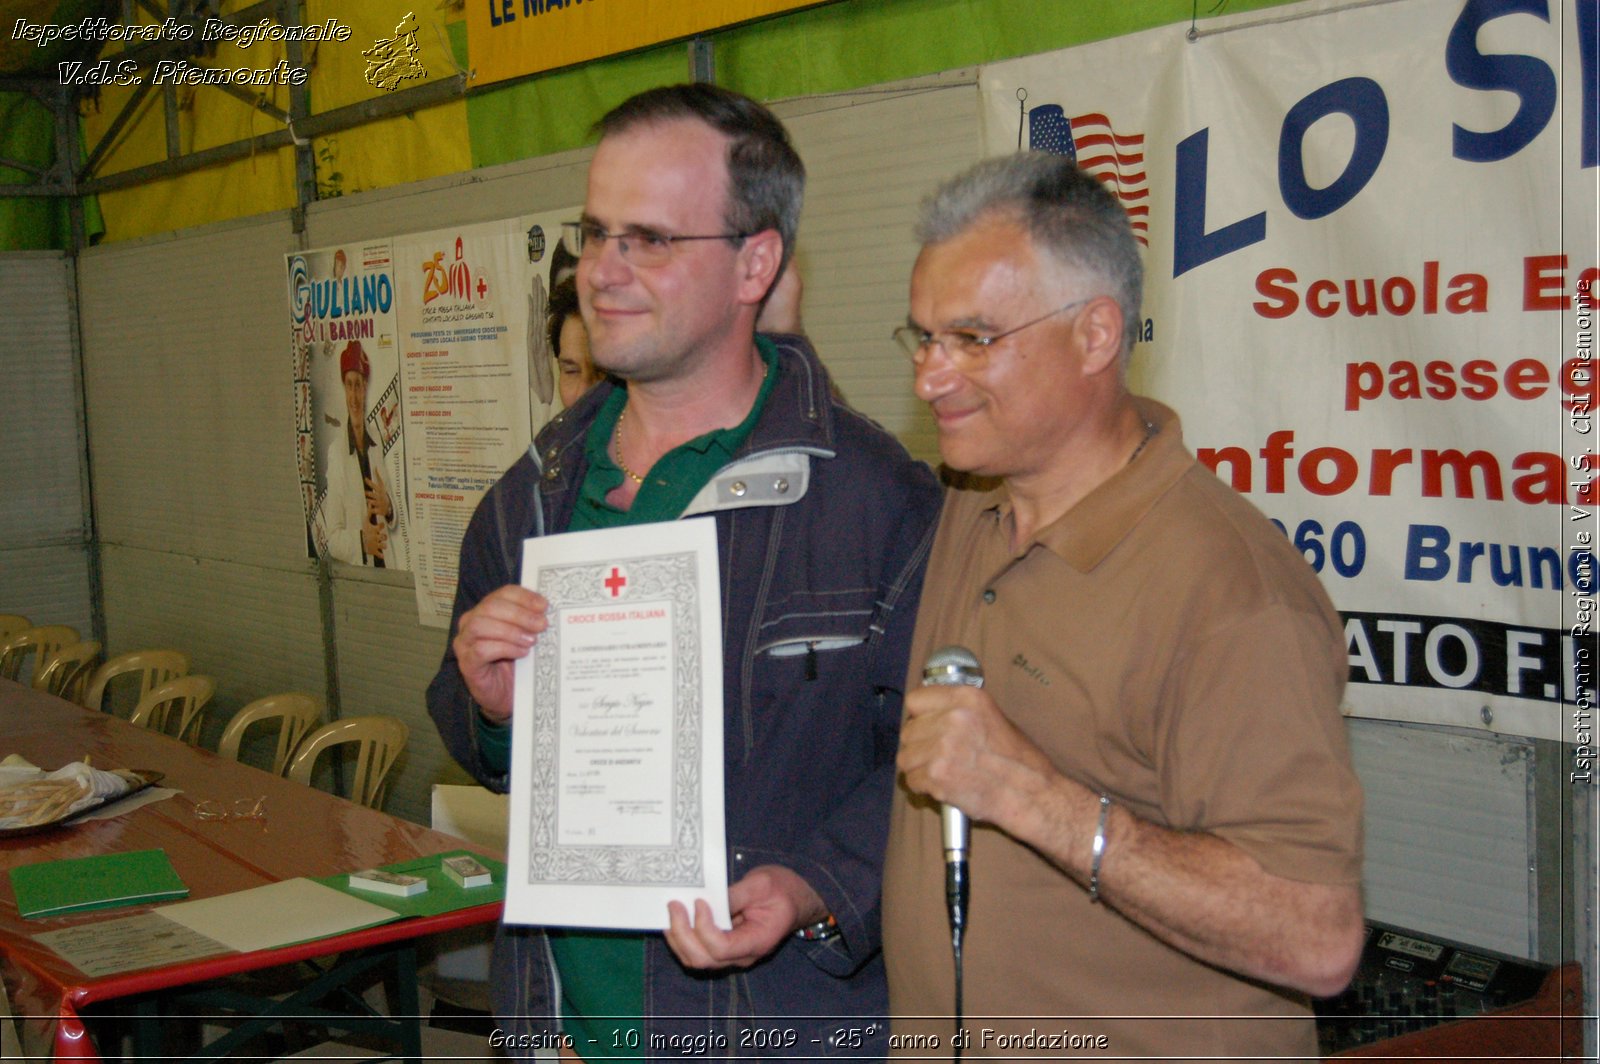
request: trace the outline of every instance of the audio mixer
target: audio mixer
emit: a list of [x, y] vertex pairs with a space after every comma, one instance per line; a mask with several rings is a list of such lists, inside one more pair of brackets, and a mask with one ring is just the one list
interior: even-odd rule
[[1321, 1055], [1449, 1056], [1461, 1047], [1472, 1047], [1474, 1057], [1488, 1054], [1556, 1056], [1580, 1035], [1581, 981], [1576, 964], [1558, 968], [1388, 925], [1370, 923], [1360, 966], [1349, 988], [1339, 996], [1315, 1002]]

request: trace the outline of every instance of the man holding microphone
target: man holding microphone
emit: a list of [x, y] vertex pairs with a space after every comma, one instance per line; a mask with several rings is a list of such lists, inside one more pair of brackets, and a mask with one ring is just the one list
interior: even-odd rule
[[[919, 1056], [1182, 1058], [1316, 1055], [1307, 996], [1339, 992], [1358, 963], [1363, 932], [1360, 892], [1361, 801], [1338, 708], [1347, 669], [1340, 621], [1310, 568], [1264, 517], [1193, 459], [1171, 409], [1129, 392], [1124, 379], [1143, 284], [1138, 249], [1119, 203], [1068, 158], [1030, 153], [985, 162], [947, 184], [925, 205], [907, 326], [896, 333], [916, 366], [916, 393], [931, 406], [946, 465], [999, 483], [993, 490], [948, 492], [926, 581], [911, 658], [915, 683], [940, 648], [966, 648], [984, 683], [938, 681], [908, 693], [884, 886], [885, 938], [898, 1052]], [[948, 1021], [955, 991], [947, 925], [941, 804], [971, 817], [970, 907], [964, 936], [964, 1030]]]

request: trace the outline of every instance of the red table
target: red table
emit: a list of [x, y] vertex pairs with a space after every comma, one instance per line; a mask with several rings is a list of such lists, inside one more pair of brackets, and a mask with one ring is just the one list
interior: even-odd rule
[[[0, 680], [0, 757], [15, 752], [47, 770], [90, 756], [95, 767], [155, 770], [166, 774], [162, 783], [183, 793], [111, 819], [79, 823], [46, 833], [0, 840], [0, 870], [40, 861], [155, 848], [164, 849], [195, 900], [294, 878], [326, 876], [463, 848], [462, 841], [210, 753], [8, 681]], [[153, 906], [126, 907], [48, 919], [20, 918], [8, 875], [0, 875], [0, 969], [16, 1015], [24, 1018], [24, 1037], [30, 1052], [53, 1050], [60, 1059], [99, 1060], [79, 1013], [88, 1005], [332, 954], [414, 940], [440, 931], [499, 920], [500, 901], [429, 917], [413, 918], [289, 947], [223, 956], [101, 978], [90, 978], [30, 937], [40, 932], [149, 911]], [[265, 796], [266, 820], [196, 820], [194, 805], [209, 798], [231, 809], [236, 798]]]

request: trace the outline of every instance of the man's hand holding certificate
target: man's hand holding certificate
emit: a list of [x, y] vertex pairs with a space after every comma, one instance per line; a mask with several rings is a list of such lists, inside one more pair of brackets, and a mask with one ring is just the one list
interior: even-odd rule
[[696, 902], [692, 922], [686, 905], [675, 901], [668, 904], [671, 918], [665, 939], [685, 966], [702, 969], [747, 968], [768, 955], [798, 925], [822, 924], [827, 914], [823, 901], [801, 876], [780, 865], [767, 865], [756, 868], [728, 889], [729, 903], [736, 916], [731, 932], [714, 923], [711, 909], [704, 901]]
[[507, 584], [493, 591], [462, 617], [453, 645], [461, 673], [482, 716], [494, 724], [503, 725], [509, 722], [512, 710], [515, 660], [525, 656], [548, 625], [546, 600], [542, 596], [519, 585]]

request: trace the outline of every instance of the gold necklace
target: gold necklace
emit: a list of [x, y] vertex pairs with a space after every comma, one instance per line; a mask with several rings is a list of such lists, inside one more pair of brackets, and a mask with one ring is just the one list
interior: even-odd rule
[[[616, 454], [616, 463], [621, 470], [629, 479], [642, 486], [645, 478], [631, 469], [625, 462], [622, 452], [622, 428], [627, 408], [626, 404], [619, 412], [614, 431], [614, 439]], [[764, 365], [762, 379], [763, 383], [770, 370], [769, 366]]]
[[640, 486], [644, 483], [644, 477], [632, 470], [626, 463], [623, 457], [622, 428], [626, 412], [626, 406], [619, 412], [614, 432], [614, 438], [617, 464], [627, 477]]

